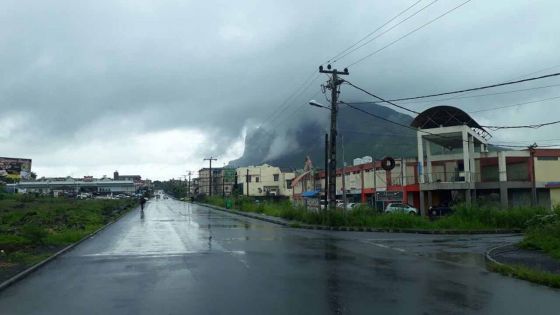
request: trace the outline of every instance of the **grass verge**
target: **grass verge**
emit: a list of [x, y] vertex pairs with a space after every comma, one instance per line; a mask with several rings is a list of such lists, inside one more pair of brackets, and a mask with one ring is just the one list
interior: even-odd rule
[[560, 275], [537, 270], [523, 266], [517, 265], [504, 265], [488, 262], [488, 268], [492, 271], [497, 272], [503, 275], [520, 279], [529, 281], [531, 282], [548, 286], [555, 288], [560, 288]]
[[520, 247], [528, 249], [535, 249], [544, 251], [556, 260], [560, 260], [560, 214], [556, 213], [555, 214], [549, 215], [543, 218], [538, 218], [538, 220], [527, 229], [523, 240], [519, 245]]
[[0, 281], [7, 279], [12, 275], [44, 259], [64, 247], [78, 241], [116, 218], [135, 205], [135, 200], [78, 200], [62, 198], [38, 197], [27, 195], [4, 195], [0, 200]]
[[[410, 229], [476, 231], [502, 229], [525, 229], [533, 217], [550, 213], [548, 209], [536, 207], [526, 207], [503, 210], [490, 205], [475, 205], [469, 206], [461, 205], [456, 207], [453, 214], [436, 220], [431, 220], [425, 217], [401, 213], [382, 214], [372, 209], [363, 207], [355, 208], [350, 211], [322, 211], [318, 213], [295, 207], [289, 201], [273, 202], [261, 202], [257, 203], [252, 199], [245, 197], [240, 197], [230, 202], [231, 208], [242, 211], [260, 213], [306, 224], [331, 226], [332, 227], [363, 227], [387, 229]], [[226, 201], [220, 197], [209, 197], [204, 202], [217, 206], [226, 207]]]

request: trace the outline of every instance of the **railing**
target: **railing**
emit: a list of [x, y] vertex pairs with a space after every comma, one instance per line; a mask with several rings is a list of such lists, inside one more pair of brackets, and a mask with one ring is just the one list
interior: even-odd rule
[[437, 172], [427, 173], [423, 174], [424, 183], [447, 183], [468, 182], [480, 182], [480, 173], [471, 172], [467, 172], [461, 171], [463, 172]]

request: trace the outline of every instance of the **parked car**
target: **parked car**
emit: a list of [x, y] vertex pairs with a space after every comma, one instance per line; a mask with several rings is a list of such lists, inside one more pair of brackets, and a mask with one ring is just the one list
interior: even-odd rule
[[384, 212], [387, 213], [395, 213], [400, 212], [407, 213], [413, 215], [419, 214], [418, 213], [418, 209], [415, 208], [407, 204], [399, 203], [389, 203], [386, 208]]
[[[350, 210], [356, 206], [357, 204], [358, 203], [348, 202], [347, 202], [346, 206], [346, 210]], [[344, 202], [340, 201], [338, 201], [336, 205], [336, 208], [340, 209], [344, 209]]]
[[450, 205], [447, 203], [441, 203], [441, 204], [434, 206], [430, 207], [429, 212], [429, 216], [432, 217], [438, 217], [447, 215], [452, 213], [452, 209]]
[[79, 199], [86, 199], [93, 198], [92, 194], [91, 193], [87, 193], [83, 192], [77, 195], [78, 200]]

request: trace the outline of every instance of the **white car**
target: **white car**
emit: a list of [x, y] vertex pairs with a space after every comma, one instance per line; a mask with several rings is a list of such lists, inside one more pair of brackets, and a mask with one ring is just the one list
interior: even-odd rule
[[[355, 207], [359, 203], [347, 202], [346, 207], [346, 210], [350, 210]], [[336, 204], [336, 208], [343, 209], [345, 208], [344, 206], [344, 202], [337, 202]]]
[[386, 208], [384, 212], [387, 213], [394, 213], [401, 212], [409, 214], [417, 215], [419, 210], [407, 204], [399, 203], [389, 203]]

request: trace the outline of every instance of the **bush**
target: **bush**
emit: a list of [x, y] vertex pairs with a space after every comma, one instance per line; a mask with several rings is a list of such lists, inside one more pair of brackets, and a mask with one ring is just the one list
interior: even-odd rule
[[529, 221], [529, 226], [526, 232], [523, 240], [520, 244], [520, 246], [525, 248], [542, 250], [551, 255], [552, 257], [560, 260], [560, 210], [557, 206], [553, 212], [544, 215], [540, 215], [535, 217]]
[[37, 198], [36, 196], [32, 194], [27, 194], [27, 193], [25, 194], [16, 194], [15, 197], [16, 200], [22, 202], [32, 202], [36, 200]]
[[[535, 217], [551, 215], [550, 210], [540, 207], [521, 207], [503, 210], [492, 204], [474, 205], [459, 205], [455, 207], [453, 214], [431, 222], [426, 218], [402, 213], [382, 214], [373, 209], [362, 206], [348, 211], [337, 210], [333, 211], [322, 211], [317, 213], [294, 207], [290, 201], [272, 202], [257, 202], [253, 199], [245, 196], [240, 196], [235, 202], [233, 207], [242, 211], [260, 213], [309, 224], [333, 226], [344, 226], [390, 228], [440, 229], [470, 230], [527, 228]], [[206, 198], [208, 203], [219, 206], [225, 206], [224, 198], [214, 196]]]
[[44, 244], [44, 241], [48, 234], [46, 230], [38, 226], [34, 225], [23, 226], [21, 233], [23, 237], [29, 240], [31, 244], [37, 245], [41, 245]]
[[508, 209], [501, 209], [491, 205], [482, 205], [478, 204], [468, 205], [463, 204], [455, 207], [452, 215], [439, 219], [434, 226], [440, 227], [464, 229], [469, 229], [473, 228], [478, 229], [492, 229], [496, 228], [507, 229], [515, 228], [526, 229], [532, 219], [536, 216], [550, 213], [550, 210], [540, 207], [519, 207]]

